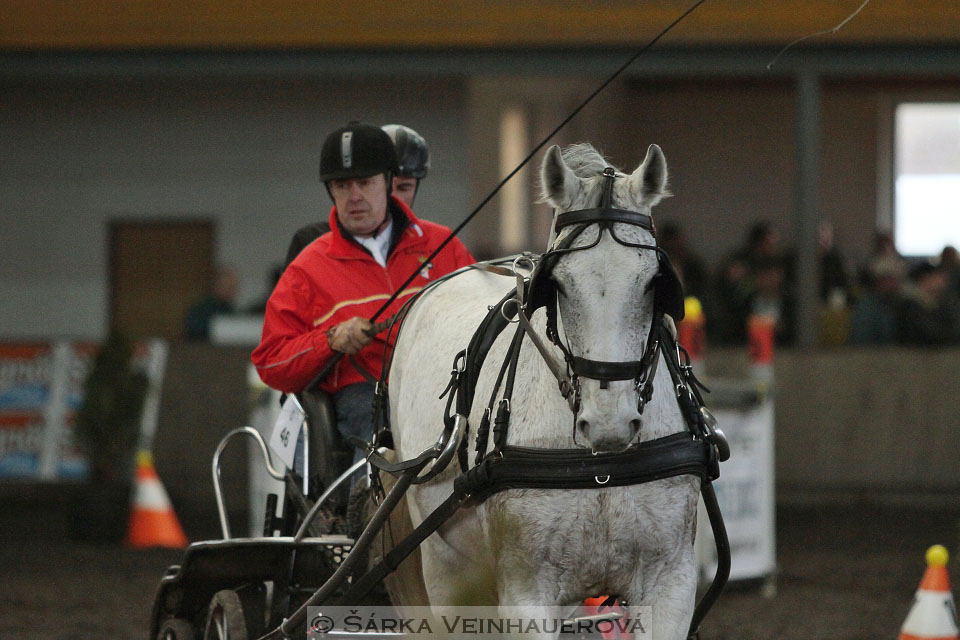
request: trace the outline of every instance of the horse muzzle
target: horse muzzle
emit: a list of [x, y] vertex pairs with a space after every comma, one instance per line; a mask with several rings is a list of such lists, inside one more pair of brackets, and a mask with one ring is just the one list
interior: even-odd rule
[[637, 440], [642, 426], [642, 418], [635, 405], [633, 385], [628, 382], [615, 385], [620, 388], [591, 389], [592, 393], [583, 399], [583, 404], [575, 420], [576, 435], [581, 438], [594, 453], [610, 453], [623, 451]]

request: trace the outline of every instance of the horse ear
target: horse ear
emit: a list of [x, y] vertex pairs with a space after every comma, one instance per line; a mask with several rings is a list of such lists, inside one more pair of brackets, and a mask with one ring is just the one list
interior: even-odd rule
[[579, 180], [563, 160], [559, 146], [553, 145], [547, 151], [541, 166], [542, 199], [558, 209], [568, 208], [573, 202], [579, 188]]
[[662, 151], [658, 145], [650, 144], [645, 159], [630, 177], [629, 181], [631, 194], [639, 202], [651, 207], [659, 203], [662, 199], [671, 195], [666, 187], [668, 178], [668, 173], [666, 161]]

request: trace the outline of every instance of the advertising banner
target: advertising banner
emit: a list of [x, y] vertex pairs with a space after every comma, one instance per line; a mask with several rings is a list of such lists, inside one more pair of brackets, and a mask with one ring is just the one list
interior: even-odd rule
[[23, 343], [19, 344], [0, 344], [0, 477], [35, 477], [39, 475], [45, 444], [46, 413], [53, 385], [53, 345], [46, 343]]
[[[87, 472], [87, 463], [75, 444], [73, 430], [77, 412], [82, 405], [84, 384], [99, 347], [96, 343], [88, 342], [54, 341], [55, 342], [0, 343], [0, 479], [63, 481], [83, 479]], [[167, 343], [161, 339], [137, 343], [134, 348], [134, 365], [147, 373], [150, 383], [141, 424], [141, 448], [149, 448], [156, 430], [160, 390], [167, 357]]]
[[52, 345], [48, 343], [25, 343], [21, 344], [0, 344], [0, 412], [9, 412], [28, 411], [41, 412], [46, 405], [49, 396], [53, 373], [52, 364]]

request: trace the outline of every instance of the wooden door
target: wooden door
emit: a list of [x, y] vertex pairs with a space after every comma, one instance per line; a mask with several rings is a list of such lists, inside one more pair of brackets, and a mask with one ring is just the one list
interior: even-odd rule
[[191, 305], [211, 290], [214, 277], [214, 222], [207, 220], [162, 220], [158, 221], [111, 221], [109, 231], [111, 323], [134, 338], [157, 337], [176, 339], [183, 337], [184, 319]]

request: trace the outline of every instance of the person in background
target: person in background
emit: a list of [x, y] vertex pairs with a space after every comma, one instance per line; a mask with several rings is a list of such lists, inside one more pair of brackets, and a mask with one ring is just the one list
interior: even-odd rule
[[186, 315], [184, 322], [184, 331], [188, 340], [205, 341], [209, 339], [211, 322], [214, 316], [231, 314], [235, 313], [235, 300], [238, 284], [238, 278], [233, 268], [222, 266], [216, 270], [213, 288], [210, 294], [193, 304]]
[[823, 220], [818, 226], [817, 232], [820, 266], [820, 284], [819, 291], [820, 301], [832, 308], [845, 307], [849, 296], [849, 283], [844, 258], [835, 243], [832, 223]]
[[[390, 124], [382, 127], [393, 142], [398, 162], [398, 167], [392, 183], [392, 192], [411, 209], [421, 180], [425, 178], [430, 167], [430, 158], [429, 149], [423, 137], [411, 128], [397, 124]], [[288, 248], [284, 266], [289, 265], [298, 254], [311, 242], [330, 230], [330, 225], [325, 219], [304, 226], [295, 233]]]
[[948, 244], [941, 252], [939, 260], [939, 266], [944, 269], [948, 277], [948, 294], [960, 300], [960, 254], [954, 246]]
[[863, 292], [854, 305], [850, 322], [849, 343], [855, 345], [885, 345], [894, 343], [896, 339], [896, 309], [901, 283], [902, 266], [897, 258], [888, 255], [883, 257], [875, 258], [861, 277]]
[[[264, 383], [287, 393], [303, 391], [325, 367], [332, 367], [318, 385], [332, 396], [337, 417], [337, 428], [346, 441], [353, 435], [368, 441], [372, 438], [375, 382], [381, 375], [384, 355], [393, 346], [386, 331], [376, 331], [370, 320], [399, 285], [416, 273], [416, 277], [378, 319], [386, 320], [426, 284], [474, 261], [460, 240], [454, 238], [429, 263], [427, 259], [451, 233], [447, 227], [418, 219], [404, 202], [390, 193], [398, 163], [391, 138], [379, 127], [353, 122], [327, 136], [320, 153], [320, 179], [334, 203], [329, 215], [330, 230], [302, 250], [287, 267], [267, 303], [261, 342], [252, 353], [252, 360]], [[359, 448], [355, 460], [363, 457]]]
[[414, 201], [420, 185], [420, 181], [425, 178], [430, 167], [430, 155], [428, 147], [424, 139], [414, 129], [398, 124], [389, 124], [381, 127], [390, 137], [394, 144], [398, 161], [398, 170], [393, 179], [393, 193], [412, 209]]
[[908, 283], [902, 288], [901, 295], [896, 308], [896, 337], [897, 343], [928, 346], [938, 346], [955, 342], [958, 336], [958, 325], [960, 321], [946, 303], [948, 276], [945, 269], [928, 261], [924, 261], [915, 265], [910, 269]]
[[662, 225], [657, 232], [658, 245], [664, 249], [670, 258], [671, 262], [681, 274], [685, 293], [692, 296], [702, 299], [707, 290], [707, 270], [702, 260], [690, 249], [684, 233], [679, 225], [673, 222], [669, 222]]
[[776, 229], [768, 221], [758, 221], [751, 226], [745, 244], [722, 263], [717, 277], [715, 319], [707, 327], [714, 327], [710, 338], [721, 344], [742, 344], [746, 342], [746, 325], [750, 314], [776, 312], [778, 343], [790, 342], [793, 332], [789, 302], [789, 293], [792, 289], [791, 261], [780, 243]]
[[896, 265], [899, 272], [898, 277], [902, 280], [906, 277], [907, 266], [906, 262], [896, 249], [893, 237], [888, 231], [878, 229], [873, 232], [871, 251], [865, 263], [860, 266], [858, 272], [858, 282], [864, 286], [869, 282], [873, 265], [882, 260], [886, 262], [887, 266]]

